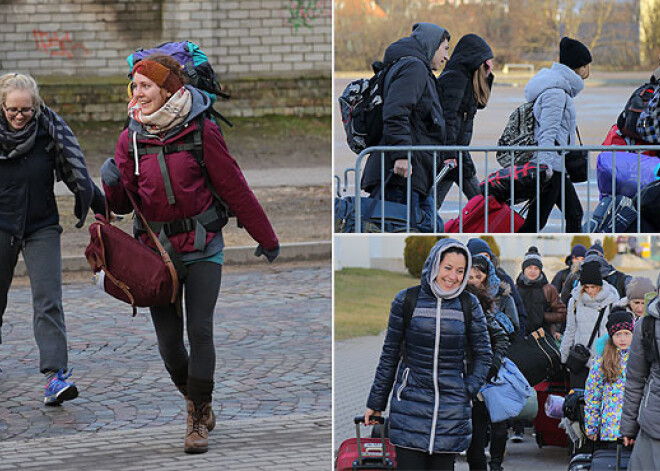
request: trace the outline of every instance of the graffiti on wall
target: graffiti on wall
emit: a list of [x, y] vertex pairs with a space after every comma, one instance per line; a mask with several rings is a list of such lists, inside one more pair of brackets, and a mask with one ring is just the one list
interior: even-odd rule
[[82, 55], [89, 55], [89, 50], [81, 43], [73, 43], [69, 31], [62, 34], [58, 32], [49, 32], [34, 29], [33, 36], [38, 50], [42, 50], [51, 56], [70, 58], [79, 57]]
[[325, 7], [326, 0], [296, 0], [294, 1], [290, 1], [285, 13], [287, 14], [286, 21], [295, 31], [296, 33], [301, 27], [312, 28], [311, 22], [320, 18], [331, 18], [331, 9]]

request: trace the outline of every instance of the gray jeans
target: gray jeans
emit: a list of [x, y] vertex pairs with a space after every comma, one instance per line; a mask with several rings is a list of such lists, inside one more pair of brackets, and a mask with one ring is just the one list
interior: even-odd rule
[[2, 325], [2, 319], [7, 306], [7, 295], [12, 282], [14, 270], [18, 260], [19, 251], [23, 253], [31, 285], [33, 306], [33, 327], [35, 339], [40, 353], [40, 372], [55, 371], [67, 368], [67, 342], [65, 320], [62, 305], [62, 278], [60, 236], [62, 229], [59, 225], [52, 225], [39, 230], [22, 240], [17, 240], [4, 231], [0, 231], [0, 330]]

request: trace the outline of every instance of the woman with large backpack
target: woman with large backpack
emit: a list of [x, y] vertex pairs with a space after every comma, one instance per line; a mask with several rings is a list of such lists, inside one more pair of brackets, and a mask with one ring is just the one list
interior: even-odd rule
[[[525, 101], [534, 103], [533, 112], [535, 120], [534, 136], [538, 146], [559, 146], [574, 145], [577, 126], [577, 118], [574, 99], [584, 88], [584, 81], [589, 77], [592, 58], [588, 48], [579, 41], [564, 36], [560, 42], [560, 63], [554, 63], [550, 69], [545, 68], [529, 81], [525, 89]], [[566, 232], [573, 233], [583, 232], [581, 226], [583, 211], [581, 203], [571, 180], [567, 172], [563, 181], [565, 193], [565, 207], [562, 207], [562, 157], [558, 152], [538, 151], [539, 164], [548, 165], [553, 172], [550, 182], [540, 191], [540, 212], [537, 214], [535, 201], [530, 205], [527, 217], [519, 232], [536, 232], [538, 217], [540, 230], [544, 228], [552, 209], [555, 205], [563, 212], [566, 223]]]
[[387, 332], [380, 359], [365, 411], [365, 424], [376, 423], [372, 419], [386, 409], [389, 395], [393, 392], [390, 403], [389, 436], [396, 449], [398, 470], [453, 470], [456, 454], [468, 448], [471, 440], [471, 401], [484, 384], [491, 364], [491, 348], [484, 314], [475, 296], [465, 292], [471, 265], [469, 252], [463, 244], [453, 239], [441, 239], [431, 250], [422, 270], [421, 287], [404, 290], [398, 293], [392, 304]]
[[77, 228], [82, 227], [90, 207], [96, 212], [105, 212], [104, 196], [89, 176], [81, 148], [71, 130], [60, 116], [43, 103], [36, 81], [29, 75], [14, 73], [0, 75], [0, 183], [0, 327], [19, 254], [23, 255], [30, 280], [34, 314], [33, 319], [34, 333], [40, 356], [39, 368], [46, 378], [44, 402], [46, 406], [56, 406], [79, 395], [75, 382], [69, 380], [67, 345], [67, 332], [62, 302], [62, 275], [61, 238], [62, 228], [59, 224], [58, 207], [54, 191], [56, 174], [64, 176], [64, 181], [75, 197], [75, 214], [78, 219]]
[[[446, 125], [446, 138], [445, 145], [468, 146], [472, 140], [474, 118], [478, 110], [485, 109], [489, 100], [494, 77], [492, 73], [494, 56], [492, 50], [485, 40], [473, 33], [464, 36], [458, 41], [451, 56], [437, 82], [439, 95]], [[456, 166], [438, 185], [436, 197], [436, 209], [441, 206], [453, 183], [459, 184], [459, 159], [458, 152], [452, 152], [444, 156], [444, 163]], [[462, 179], [463, 193], [469, 199], [479, 194], [479, 181], [476, 176], [476, 169], [469, 152], [462, 152]]]
[[[185, 316], [190, 352], [185, 348], [183, 336], [183, 316], [175, 304], [150, 308], [157, 336], [160, 355], [173, 382], [186, 399], [188, 415], [184, 451], [188, 453], [202, 453], [208, 451], [208, 433], [216, 424], [211, 404], [214, 383], [215, 351], [213, 340], [213, 316], [221, 282], [222, 265], [224, 261], [222, 228], [227, 221], [227, 206], [249, 233], [259, 244], [255, 255], [265, 255], [270, 263], [279, 255], [279, 243], [268, 219], [246, 182], [241, 170], [229, 153], [218, 127], [207, 116], [212, 102], [205, 94], [187, 84], [178, 60], [166, 55], [152, 55], [136, 63], [132, 68], [133, 96], [128, 108], [130, 124], [120, 135], [114, 158], [106, 160], [101, 171], [104, 186], [110, 206], [116, 213], [125, 214], [134, 209], [127, 195], [132, 195], [139, 209], [172, 257], [185, 291]], [[142, 227], [137, 227], [141, 240], [148, 245], [152, 244]]]

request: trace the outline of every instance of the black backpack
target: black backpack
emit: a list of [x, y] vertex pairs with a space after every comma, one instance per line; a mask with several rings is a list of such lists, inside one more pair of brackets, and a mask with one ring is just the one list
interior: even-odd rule
[[655, 339], [656, 322], [655, 318], [647, 314], [647, 315], [643, 317], [641, 326], [642, 330], [642, 346], [645, 359], [649, 365], [660, 360], [660, 354], [657, 343]]
[[[402, 334], [403, 344], [401, 349], [404, 362], [407, 363], [407, 356], [405, 342], [405, 333], [410, 325], [417, 302], [418, 297], [421, 289], [421, 285], [417, 285], [407, 289], [403, 306], [403, 316], [404, 328]], [[463, 314], [464, 320], [466, 341], [467, 369], [468, 373], [472, 370], [472, 364], [470, 343], [469, 336], [469, 329], [472, 319], [472, 309], [471, 311], [472, 301], [468, 292], [463, 291], [458, 296]]]
[[638, 121], [641, 113], [647, 107], [648, 103], [660, 85], [657, 81], [651, 81], [641, 86], [635, 90], [628, 100], [623, 110], [620, 114], [617, 120], [617, 126], [623, 135], [636, 139], [643, 139], [641, 135], [636, 131]]
[[338, 99], [343, 124], [346, 134], [347, 142], [350, 148], [354, 153], [358, 154], [368, 147], [378, 144], [382, 137], [383, 127], [383, 120], [382, 113], [384, 101], [383, 92], [386, 75], [394, 64], [409, 56], [405, 56], [387, 64], [377, 61], [372, 64], [374, 75], [368, 79], [364, 78], [356, 80], [348, 84]]

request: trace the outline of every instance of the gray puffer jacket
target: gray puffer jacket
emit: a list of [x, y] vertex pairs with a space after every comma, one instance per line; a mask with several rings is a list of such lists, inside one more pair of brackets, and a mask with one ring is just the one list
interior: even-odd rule
[[[561, 358], [562, 364], [566, 362], [571, 347], [577, 344], [587, 345], [599, 315], [599, 310], [619, 300], [618, 294], [615, 288], [605, 281], [603, 281], [602, 290], [593, 298], [581, 292], [583, 286], [579, 285], [573, 289], [567, 308], [567, 319], [566, 328], [561, 343]], [[590, 367], [595, 354], [595, 339], [607, 333], [606, 326], [607, 319], [604, 314], [599, 329], [595, 337], [590, 350], [592, 354], [588, 364]]]
[[[534, 102], [534, 115], [536, 120], [535, 133], [535, 138], [539, 146], [574, 145], [574, 135], [577, 124], [575, 107], [573, 100], [584, 87], [584, 80], [567, 66], [554, 62], [551, 69], [544, 68], [527, 83], [524, 94], [527, 102]], [[561, 156], [555, 152], [539, 152], [540, 163], [546, 164], [554, 171], [562, 171]]]
[[[636, 325], [629, 356], [627, 367], [624, 403], [620, 430], [622, 436], [633, 438], [637, 436], [640, 427], [655, 440], [660, 440], [660, 365], [657, 361], [650, 364], [646, 361], [642, 345], [642, 325], [640, 320]], [[660, 326], [658, 322], [660, 318], [660, 306], [657, 297], [648, 306], [648, 315], [655, 318], [655, 343], [660, 342]]]

